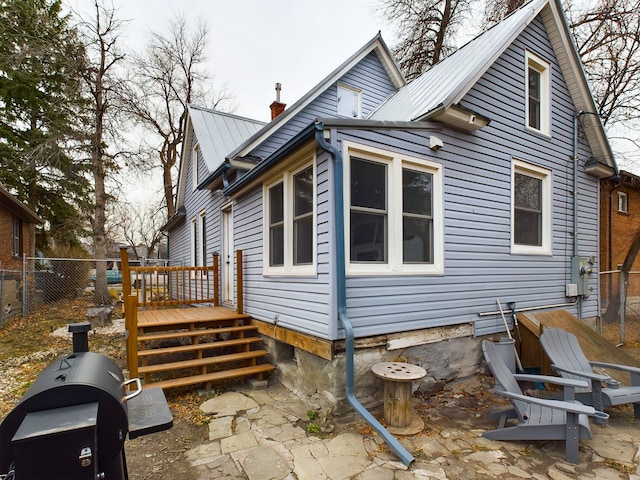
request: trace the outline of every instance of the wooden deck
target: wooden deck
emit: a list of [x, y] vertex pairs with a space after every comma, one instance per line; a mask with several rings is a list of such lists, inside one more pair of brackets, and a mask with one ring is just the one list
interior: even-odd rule
[[262, 339], [250, 316], [243, 313], [242, 266], [242, 251], [236, 251], [236, 277], [237, 285], [235, 310], [219, 306], [219, 265], [218, 256], [214, 255], [211, 266], [193, 267], [129, 267], [126, 249], [121, 249], [125, 319], [127, 335], [127, 367], [132, 378], [143, 375], [145, 388], [156, 386], [165, 388], [202, 384], [209, 390], [213, 382], [256, 376], [259, 380], [265, 374], [274, 370], [274, 366], [264, 361], [270, 352], [258, 348]]
[[[524, 367], [540, 367], [543, 374], [555, 375], [550, 363], [539, 342], [539, 338], [545, 327], [558, 327], [575, 335], [586, 357], [590, 360], [640, 367], [640, 362], [602, 337], [586, 324], [582, 322], [565, 310], [517, 314], [522, 340], [522, 347], [518, 349], [521, 354], [521, 359]], [[607, 374], [619, 381], [624, 385], [630, 385], [629, 374], [615, 370], [607, 370]]]
[[138, 310], [138, 327], [144, 329], [151, 327], [157, 327], [171, 325], [188, 325], [192, 323], [200, 323], [209, 321], [232, 320], [243, 320], [251, 318], [246, 314], [241, 314], [227, 308], [219, 306], [214, 306], [210, 307], [191, 307]]

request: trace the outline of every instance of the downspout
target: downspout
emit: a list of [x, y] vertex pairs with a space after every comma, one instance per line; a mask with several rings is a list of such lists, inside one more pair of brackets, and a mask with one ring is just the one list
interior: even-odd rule
[[[574, 114], [573, 137], [573, 256], [574, 258], [578, 256], [578, 163], [579, 159], [578, 154], [578, 120], [583, 112], [577, 112]], [[582, 321], [582, 297], [578, 295], [578, 319]]]
[[336, 244], [336, 274], [338, 313], [338, 317], [345, 330], [346, 358], [346, 397], [350, 404], [385, 441], [390, 448], [407, 467], [413, 462], [414, 458], [391, 433], [386, 430], [364, 407], [355, 396], [354, 391], [354, 335], [352, 326], [347, 316], [346, 301], [346, 277], [344, 231], [343, 169], [343, 158], [340, 151], [325, 141], [324, 136], [324, 126], [322, 122], [316, 121], [315, 139], [318, 145], [332, 156], [334, 163], [335, 240]]

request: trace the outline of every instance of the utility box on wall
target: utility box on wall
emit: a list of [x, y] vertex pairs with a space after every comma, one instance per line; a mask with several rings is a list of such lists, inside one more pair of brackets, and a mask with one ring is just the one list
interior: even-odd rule
[[571, 264], [571, 283], [576, 286], [571, 288], [573, 294], [575, 292], [579, 296], [587, 297], [591, 294], [589, 287], [589, 275], [595, 272], [595, 257], [572, 257]]

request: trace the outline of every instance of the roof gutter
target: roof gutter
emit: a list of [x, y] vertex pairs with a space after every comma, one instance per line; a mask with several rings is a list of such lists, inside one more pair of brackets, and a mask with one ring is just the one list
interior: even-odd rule
[[225, 161], [208, 176], [197, 186], [197, 190], [204, 190], [215, 181], [218, 177], [222, 176], [224, 186], [226, 187], [228, 183], [226, 176], [226, 172], [231, 166], [230, 161]]
[[234, 183], [224, 187], [223, 192], [225, 195], [229, 196], [237, 192], [253, 181], [257, 179], [281, 160], [297, 150], [308, 141], [313, 138], [315, 128], [313, 123], [300, 132], [279, 150], [261, 162], [254, 168], [250, 170]]
[[343, 172], [343, 158], [341, 152], [333, 146], [324, 140], [324, 124], [318, 120], [314, 125], [315, 133], [315, 139], [319, 147], [331, 155], [334, 162], [334, 197], [336, 257], [336, 264], [338, 316], [345, 330], [346, 336], [346, 396], [350, 404], [385, 441], [391, 449], [407, 467], [413, 462], [414, 458], [391, 433], [384, 428], [364, 407], [356, 398], [354, 392], [354, 334], [352, 326], [348, 318], [346, 306], [346, 276], [344, 230]]

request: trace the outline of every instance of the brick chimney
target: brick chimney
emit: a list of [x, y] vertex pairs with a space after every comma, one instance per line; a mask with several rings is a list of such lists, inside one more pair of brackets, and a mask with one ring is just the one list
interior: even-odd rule
[[280, 96], [281, 86], [280, 82], [275, 84], [276, 96], [276, 100], [270, 105], [271, 113], [271, 120], [273, 120], [277, 117], [284, 112], [286, 105], [280, 102]]

